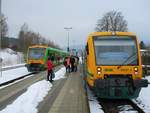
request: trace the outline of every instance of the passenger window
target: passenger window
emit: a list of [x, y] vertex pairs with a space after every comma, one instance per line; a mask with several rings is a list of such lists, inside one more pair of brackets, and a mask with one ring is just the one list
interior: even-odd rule
[[54, 61], [55, 59], [54, 55], [51, 55], [51, 60]]
[[50, 56], [50, 50], [48, 50], [48, 56]]

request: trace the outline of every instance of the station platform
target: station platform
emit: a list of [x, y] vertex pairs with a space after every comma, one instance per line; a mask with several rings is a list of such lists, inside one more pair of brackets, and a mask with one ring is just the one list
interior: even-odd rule
[[66, 81], [65, 81], [63, 86], [60, 91], [55, 100], [52, 104], [50, 108], [48, 113], [90, 113], [89, 110], [89, 108], [87, 98], [86, 92], [83, 86], [83, 84], [82, 77], [80, 72], [71, 72], [73, 73], [69, 73], [66, 75], [67, 77]]

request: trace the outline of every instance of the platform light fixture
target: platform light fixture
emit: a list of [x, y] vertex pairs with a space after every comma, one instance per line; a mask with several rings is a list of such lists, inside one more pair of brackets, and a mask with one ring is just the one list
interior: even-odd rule
[[67, 36], [68, 40], [67, 49], [68, 53], [70, 51], [69, 44], [69, 30], [73, 29], [71, 28], [73, 27], [64, 27], [64, 28], [67, 32]]

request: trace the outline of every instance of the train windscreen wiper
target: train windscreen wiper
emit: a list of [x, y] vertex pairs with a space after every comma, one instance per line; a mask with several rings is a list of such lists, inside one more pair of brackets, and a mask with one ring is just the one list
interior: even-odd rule
[[117, 67], [117, 69], [118, 69], [124, 65], [125, 63], [129, 61], [129, 58], [130, 60], [133, 56], [137, 55], [137, 52], [135, 52], [127, 58], [122, 64]]

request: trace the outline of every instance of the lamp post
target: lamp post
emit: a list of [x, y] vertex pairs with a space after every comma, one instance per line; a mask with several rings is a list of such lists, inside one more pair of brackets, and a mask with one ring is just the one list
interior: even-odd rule
[[69, 52], [70, 51], [69, 44], [69, 30], [73, 29], [71, 28], [73, 27], [65, 27], [64, 29], [68, 30], [67, 31], [68, 42], [67, 47], [67, 51]]

